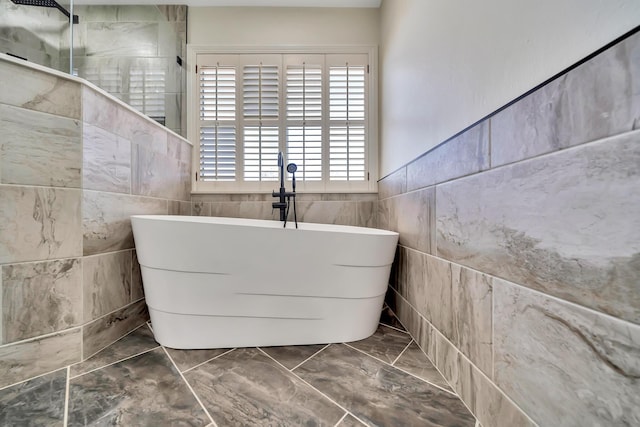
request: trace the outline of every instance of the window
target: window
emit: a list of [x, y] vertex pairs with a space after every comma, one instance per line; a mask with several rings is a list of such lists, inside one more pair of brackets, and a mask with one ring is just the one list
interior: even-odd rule
[[[196, 78], [192, 85], [191, 105], [197, 106], [198, 116], [190, 119], [189, 138], [198, 140], [197, 163], [194, 184], [195, 192], [269, 192], [277, 187], [279, 178], [278, 153], [283, 151], [287, 163], [297, 163], [297, 190], [318, 192], [337, 191], [376, 191], [377, 164], [374, 125], [375, 107], [369, 61], [370, 53], [362, 54], [324, 53], [244, 53], [230, 54], [192, 53], [197, 65]], [[288, 181], [292, 177], [285, 172]]]

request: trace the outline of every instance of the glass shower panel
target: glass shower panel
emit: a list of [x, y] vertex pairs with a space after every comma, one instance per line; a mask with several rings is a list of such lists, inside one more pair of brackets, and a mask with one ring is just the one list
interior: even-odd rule
[[65, 72], [69, 72], [68, 52], [65, 56], [62, 52], [69, 47], [69, 43], [63, 40], [64, 35], [68, 34], [70, 23], [65, 11], [69, 13], [71, 6], [70, 2], [59, 3], [53, 0], [0, 0], [0, 52]]

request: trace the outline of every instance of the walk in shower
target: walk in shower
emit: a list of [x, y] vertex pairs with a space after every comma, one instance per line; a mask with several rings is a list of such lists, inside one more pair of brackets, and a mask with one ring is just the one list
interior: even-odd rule
[[[186, 52], [187, 5], [87, 5], [77, 1], [33, 0], [0, 0], [0, 52], [86, 79], [179, 134], [185, 134], [186, 111], [185, 102], [186, 74], [183, 69]], [[71, 14], [75, 23], [71, 25]]]

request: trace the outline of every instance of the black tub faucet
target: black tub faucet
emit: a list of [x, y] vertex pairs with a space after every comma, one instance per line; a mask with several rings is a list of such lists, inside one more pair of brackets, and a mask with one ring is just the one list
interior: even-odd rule
[[284, 227], [286, 227], [287, 218], [289, 209], [289, 205], [293, 197], [294, 216], [297, 229], [297, 220], [295, 200], [296, 195], [295, 184], [295, 172], [298, 168], [294, 163], [290, 163], [287, 167], [287, 171], [293, 174], [293, 192], [287, 192], [284, 185], [284, 156], [282, 152], [279, 152], [278, 157], [278, 162], [280, 181], [280, 187], [279, 192], [272, 191], [272, 197], [279, 198], [279, 201], [272, 203], [272, 209], [279, 209], [280, 213], [280, 221], [284, 221]]

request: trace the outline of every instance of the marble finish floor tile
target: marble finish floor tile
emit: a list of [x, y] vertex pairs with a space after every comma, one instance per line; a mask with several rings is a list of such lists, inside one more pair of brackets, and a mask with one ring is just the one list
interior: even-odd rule
[[180, 371], [184, 372], [212, 359], [225, 353], [231, 349], [225, 349], [183, 350], [167, 348], [166, 349], [171, 358]]
[[66, 386], [66, 368], [19, 384], [0, 391], [0, 426], [63, 426]]
[[385, 306], [382, 311], [380, 321], [380, 323], [384, 325], [394, 327], [392, 328], [398, 329], [402, 331], [406, 331], [406, 329], [401, 323], [390, 308], [387, 306]]
[[163, 350], [160, 348], [70, 380], [68, 426], [98, 425], [103, 426], [158, 426], [162, 425], [191, 426], [208, 426], [210, 420], [176, 370]]
[[394, 366], [412, 374], [430, 383], [438, 386], [444, 389], [451, 391], [450, 387], [444, 378], [415, 342], [412, 342], [406, 350], [402, 354], [394, 364]]
[[320, 343], [320, 345], [311, 345], [268, 347], [260, 348], [267, 354], [288, 369], [292, 369], [327, 346]]
[[465, 426], [472, 427], [476, 424], [474, 417], [457, 397], [395, 368], [365, 355], [345, 345], [332, 345], [294, 370], [300, 377], [345, 408], [358, 418], [373, 426]]
[[337, 426], [338, 427], [360, 427], [367, 426], [356, 419], [356, 418], [351, 415], [347, 415]]
[[137, 329], [103, 350], [86, 360], [70, 367], [70, 376], [75, 377], [91, 371], [123, 360], [128, 358], [153, 349], [160, 345], [155, 341], [151, 331], [147, 325], [143, 325]]
[[344, 411], [298, 378], [283, 368], [258, 349], [245, 348], [237, 349], [188, 372], [184, 375], [219, 427], [232, 426], [272, 425], [277, 426], [301, 425], [312, 426], [333, 426], [344, 416]]
[[412, 340], [410, 335], [392, 328], [380, 324], [375, 333], [368, 338], [359, 341], [348, 343], [349, 346], [353, 347], [381, 360], [392, 364]]

